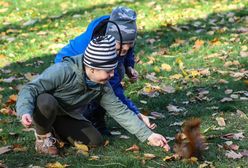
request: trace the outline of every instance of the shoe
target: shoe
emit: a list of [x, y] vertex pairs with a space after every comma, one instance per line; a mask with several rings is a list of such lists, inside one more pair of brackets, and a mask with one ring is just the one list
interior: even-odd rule
[[112, 136], [112, 135], [108, 128], [106, 127], [100, 127], [102, 128], [97, 128], [98, 131], [104, 136], [108, 136], [108, 137]]
[[57, 139], [53, 137], [51, 133], [50, 132], [44, 135], [39, 135], [35, 133], [36, 139], [35, 146], [35, 150], [39, 153], [51, 155], [56, 155], [58, 154], [58, 150], [56, 146]]

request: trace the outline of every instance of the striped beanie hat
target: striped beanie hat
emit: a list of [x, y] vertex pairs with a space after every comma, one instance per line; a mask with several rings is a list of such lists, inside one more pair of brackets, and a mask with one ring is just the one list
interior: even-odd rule
[[91, 41], [88, 45], [85, 51], [84, 55], [83, 62], [86, 66], [97, 69], [106, 70], [112, 70], [116, 68], [118, 63], [118, 61], [116, 51], [116, 42], [114, 37], [110, 35], [105, 35], [107, 36], [100, 36], [92, 40]]

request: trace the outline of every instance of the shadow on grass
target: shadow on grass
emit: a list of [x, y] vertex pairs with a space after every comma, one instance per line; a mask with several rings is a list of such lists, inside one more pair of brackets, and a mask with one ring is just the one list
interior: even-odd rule
[[[230, 112], [241, 106], [244, 106], [244, 102], [233, 102], [220, 104], [219, 100], [224, 95], [219, 95], [220, 91], [223, 93], [225, 86], [219, 88], [212, 85], [207, 85], [203, 86], [197, 86], [185, 89], [174, 94], [163, 95], [157, 98], [146, 98], [149, 102], [147, 108], [151, 110], [163, 111], [166, 117], [164, 120], [158, 120], [160, 127], [157, 131], [163, 134], [174, 136], [179, 129], [177, 128], [169, 127], [169, 125], [176, 121], [180, 121], [193, 116], [202, 118], [205, 123], [214, 112], [211, 110], [206, 110], [207, 107], [217, 106], [221, 105], [219, 111]], [[242, 17], [247, 16], [247, 8], [230, 11], [222, 13], [215, 13], [211, 14], [205, 19], [191, 20], [184, 24], [179, 25], [175, 25], [183, 30], [179, 32], [175, 31], [169, 26], [161, 26], [152, 31], [144, 31], [139, 33], [142, 39], [138, 41], [137, 48], [138, 53], [143, 47], [147, 48], [152, 47], [151, 51], [161, 47], [169, 47], [177, 38], [182, 39], [187, 39], [194, 37], [211, 40], [223, 36], [227, 36], [232, 33], [237, 33], [237, 28], [241, 25], [238, 21], [231, 24], [227, 21], [221, 22], [223, 18], [227, 19], [226, 14], [232, 11], [237, 16]], [[23, 75], [29, 72], [36, 73], [40, 73], [53, 62], [54, 56], [47, 54], [22, 62], [13, 63], [3, 68], [12, 72], [8, 73], [1, 73], [1, 78], [7, 78], [13, 76], [17, 78], [25, 76]], [[199, 101], [189, 105], [188, 113], [185, 116], [181, 115], [177, 116], [169, 115], [166, 109], [166, 105], [173, 103], [184, 106], [184, 104], [178, 103], [188, 100], [185, 96], [188, 91], [194, 91], [200, 87], [208, 88], [211, 93], [212, 91], [215, 98], [211, 101]], [[14, 93], [16, 95], [17, 91], [12, 89], [18, 84], [23, 83], [23, 80], [17, 80], [11, 83], [1, 83], [1, 87], [6, 88], [0, 92], [0, 93], [6, 97]], [[99, 5], [101, 6], [96, 6], [86, 9], [81, 9], [70, 11], [60, 17], [68, 17], [72, 15], [86, 11], [90, 12], [94, 10], [94, 8], [109, 8], [109, 5]], [[213, 25], [208, 22], [213, 19], [218, 19], [215, 23], [214, 27], [218, 27], [221, 29], [227, 27], [222, 33], [222, 31], [213, 35], [209, 35], [207, 32], [212, 30]], [[23, 28], [19, 25], [9, 25], [0, 29], [0, 31], [4, 31], [10, 28], [20, 29], [27, 33], [29, 28]], [[239, 82], [230, 81], [230, 83], [226, 85], [226, 87], [239, 88], [244, 88], [246, 87]], [[151, 38], [155, 38], [156, 35], [161, 41], [150, 45], [146, 43], [144, 39]], [[204, 27], [199, 27], [191, 26], [196, 22], [201, 22]], [[49, 18], [45, 18], [36, 24], [44, 24], [48, 22]], [[212, 154], [210, 160], [215, 161], [219, 159]], [[141, 96], [140, 96], [136, 100], [145, 98]], [[30, 165], [32, 163], [25, 163], [26, 165]], [[195, 31], [197, 30], [202, 30], [197, 33]], [[41, 59], [44, 63], [40, 63]], [[16, 157], [12, 158], [16, 160]], [[111, 5], [115, 6], [116, 4]]]

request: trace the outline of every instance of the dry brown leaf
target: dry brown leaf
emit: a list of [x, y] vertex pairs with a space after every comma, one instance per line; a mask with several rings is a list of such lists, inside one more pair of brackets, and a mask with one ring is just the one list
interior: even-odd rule
[[225, 84], [229, 83], [227, 80], [221, 79], [217, 82], [220, 84]]
[[233, 99], [228, 97], [226, 97], [222, 99], [221, 98], [220, 102], [229, 102], [233, 101]]
[[5, 147], [0, 147], [0, 155], [1, 155], [8, 152], [12, 150], [11, 147], [12, 146], [3, 146]]
[[239, 117], [246, 119], [248, 119], [247, 115], [243, 112], [241, 110], [237, 110], [236, 112]]
[[240, 51], [240, 56], [244, 58], [244, 57], [248, 57], [248, 51]]
[[164, 114], [157, 112], [153, 111], [155, 112], [151, 112], [150, 114], [157, 119], [165, 118]]
[[202, 46], [204, 45], [204, 41], [202, 40], [198, 40], [200, 39], [196, 40], [194, 45], [193, 48], [194, 49], [198, 49]]
[[170, 93], [175, 93], [175, 88], [171, 86], [163, 86], [160, 88], [163, 92]]
[[136, 152], [140, 151], [140, 147], [138, 147], [135, 143], [134, 145], [126, 149], [125, 151], [129, 151]]
[[16, 81], [16, 77], [13, 76], [5, 79], [2, 79], [2, 82], [8, 83], [12, 83], [15, 79]]
[[0, 110], [0, 114], [11, 115], [17, 116], [16, 115], [16, 111], [12, 110], [10, 107], [6, 107], [1, 109]]
[[226, 89], [225, 92], [225, 94], [229, 94], [233, 93], [233, 90], [231, 89]]
[[13, 144], [12, 147], [14, 152], [26, 152], [27, 151], [27, 147], [23, 147], [22, 145], [18, 144]]
[[242, 158], [242, 154], [238, 153], [235, 152], [231, 150], [232, 151], [228, 151], [225, 155], [227, 158], [236, 159]]
[[248, 150], [243, 150], [245, 151], [239, 152], [243, 155], [241, 156], [248, 157]]
[[108, 141], [110, 140], [106, 140], [104, 143], [104, 147], [108, 146], [110, 142]]
[[218, 125], [223, 127], [226, 126], [225, 121], [223, 117], [216, 117], [216, 121], [218, 122]]
[[167, 106], [167, 110], [170, 112], [181, 112], [185, 110], [185, 108], [180, 108], [177, 106], [175, 106], [170, 104]]
[[229, 133], [222, 136], [220, 137], [223, 139], [231, 139], [240, 140], [245, 138], [245, 137], [242, 132], [240, 133]]
[[147, 161], [148, 160], [152, 159], [156, 157], [154, 154], [146, 153], [145, 152], [144, 157]]

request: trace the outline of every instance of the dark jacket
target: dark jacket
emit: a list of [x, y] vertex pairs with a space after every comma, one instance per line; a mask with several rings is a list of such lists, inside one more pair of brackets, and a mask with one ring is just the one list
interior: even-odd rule
[[[106, 24], [104, 24], [104, 21], [109, 19], [110, 15], [105, 15], [107, 16], [102, 16], [92, 21], [88, 26], [86, 31], [72, 40], [70, 40], [69, 44], [62, 48], [56, 56], [55, 60], [55, 64], [62, 61], [64, 57], [68, 56], [68, 57], [77, 55], [82, 54], [83, 54], [91, 40], [91, 39], [100, 35], [105, 35], [106, 29]], [[132, 47], [128, 52], [126, 56], [119, 59], [119, 64], [117, 68], [115, 70], [114, 77], [111, 78], [109, 82], [114, 90], [115, 94], [123, 103], [127, 105], [129, 109], [133, 111], [134, 113], [138, 114], [139, 112], [138, 108], [135, 106], [133, 102], [124, 95], [124, 90], [121, 84], [121, 82], [124, 76], [125, 72], [125, 67], [129, 66], [134, 67], [134, 50]]]

